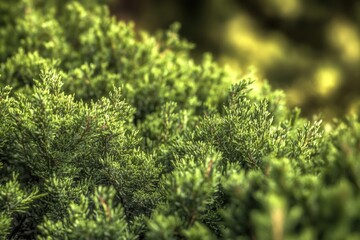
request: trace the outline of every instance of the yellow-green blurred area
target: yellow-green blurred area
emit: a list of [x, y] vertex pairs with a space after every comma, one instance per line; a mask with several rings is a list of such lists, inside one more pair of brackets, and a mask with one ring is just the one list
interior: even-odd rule
[[174, 22], [180, 22], [182, 26], [180, 32], [181, 36], [196, 44], [193, 54], [196, 59], [205, 52], [211, 52], [221, 64], [229, 65], [237, 71], [243, 74], [255, 68], [259, 79], [267, 80], [275, 88], [284, 89], [287, 93], [289, 106], [300, 106], [304, 114], [309, 116], [315, 113], [322, 113], [323, 117], [329, 119], [351, 112], [358, 111], [360, 103], [360, 1], [356, 0], [217, 0], [113, 0], [111, 10], [120, 19], [134, 21], [137, 27], [152, 32], [161, 29], [166, 29]]

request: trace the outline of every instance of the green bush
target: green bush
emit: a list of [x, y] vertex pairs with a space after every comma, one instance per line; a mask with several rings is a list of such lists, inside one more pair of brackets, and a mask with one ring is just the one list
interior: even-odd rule
[[32, 0], [0, 3], [0, 87], [0, 158], [1, 162], [0, 195], [0, 237], [4, 239], [275, 239], [360, 239], [360, 122], [356, 116], [325, 124], [316, 119], [309, 121], [299, 117], [300, 109], [288, 109], [282, 93], [264, 86], [257, 91], [251, 90], [253, 78], [243, 79], [227, 69], [219, 67], [208, 54], [198, 63], [188, 56], [193, 45], [177, 37], [178, 25], [154, 37], [142, 32], [136, 32], [132, 24], [123, 23], [110, 16], [106, 7], [95, 1], [67, 2]]

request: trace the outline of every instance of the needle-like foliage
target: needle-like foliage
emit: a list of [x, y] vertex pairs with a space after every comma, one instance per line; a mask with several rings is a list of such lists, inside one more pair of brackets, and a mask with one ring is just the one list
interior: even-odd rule
[[132, 23], [119, 22], [99, 0], [66, 1], [18, 0], [0, 1], [0, 238], [5, 239], [261, 239], [360, 239], [360, 122], [357, 115], [325, 124], [318, 118], [308, 120], [300, 117], [300, 109], [287, 109], [284, 94], [265, 85], [254, 91], [252, 77], [242, 78], [228, 69], [217, 65], [209, 54], [199, 61], [192, 60], [189, 54], [194, 45], [178, 37], [179, 24], [175, 24], [167, 31], [153, 36], [135, 29]]

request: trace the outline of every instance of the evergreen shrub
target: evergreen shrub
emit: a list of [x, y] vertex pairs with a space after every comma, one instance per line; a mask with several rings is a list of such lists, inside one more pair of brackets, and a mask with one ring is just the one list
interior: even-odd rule
[[193, 45], [176, 35], [179, 27], [176, 23], [167, 31], [154, 36], [135, 30], [131, 23], [118, 22], [99, 1], [14, 0], [0, 2], [0, 173], [0, 238], [6, 239], [284, 239], [360, 239], [360, 123], [356, 115], [330, 123], [300, 118], [300, 109], [287, 109], [283, 92], [271, 90], [268, 84], [255, 91], [250, 77], [242, 78], [229, 70], [218, 66], [208, 54], [198, 63], [188, 56]]

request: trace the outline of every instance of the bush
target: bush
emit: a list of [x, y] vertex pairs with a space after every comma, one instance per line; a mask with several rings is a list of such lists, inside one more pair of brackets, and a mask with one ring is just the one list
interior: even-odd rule
[[356, 239], [360, 237], [360, 123], [356, 115], [330, 124], [301, 118], [299, 109], [287, 109], [283, 93], [264, 86], [259, 91], [251, 90], [253, 78], [241, 78], [227, 69], [219, 67], [208, 54], [198, 64], [188, 56], [193, 45], [177, 36], [178, 25], [154, 37], [142, 32], [135, 32], [132, 24], [117, 21], [109, 15], [107, 8], [94, 1], [66, 2], [63, 6], [56, 1], [19, 1], [0, 3], [1, 18], [0, 79], [0, 157], [1, 161], [0, 196], [0, 236], [4, 239], [265, 239]]

